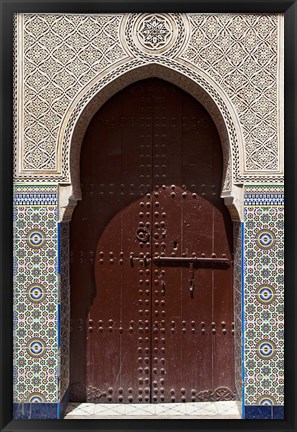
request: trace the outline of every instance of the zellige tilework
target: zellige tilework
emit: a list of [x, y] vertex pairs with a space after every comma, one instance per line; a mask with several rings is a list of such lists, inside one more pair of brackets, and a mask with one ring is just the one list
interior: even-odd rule
[[15, 185], [14, 192], [14, 402], [23, 404], [40, 403], [58, 403], [59, 360], [57, 327], [58, 329], [58, 287], [57, 213], [57, 186], [45, 186]]
[[244, 254], [245, 258], [244, 279], [244, 293], [245, 347], [244, 363], [245, 375], [245, 405], [275, 405], [284, 406], [284, 274], [284, 244], [283, 239], [284, 225], [283, 186], [246, 186], [244, 218], [245, 230]]

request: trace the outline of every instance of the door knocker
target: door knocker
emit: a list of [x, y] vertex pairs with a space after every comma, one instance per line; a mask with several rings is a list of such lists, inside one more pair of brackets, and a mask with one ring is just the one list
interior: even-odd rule
[[141, 241], [148, 241], [150, 236], [149, 230], [143, 227], [142, 227], [138, 229], [136, 235], [138, 240]]

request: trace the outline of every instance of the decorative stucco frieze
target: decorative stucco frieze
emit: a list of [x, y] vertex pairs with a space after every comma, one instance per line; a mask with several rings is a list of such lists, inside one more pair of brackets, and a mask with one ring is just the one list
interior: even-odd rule
[[[62, 128], [69, 126], [68, 121], [75, 111], [78, 119], [87, 106], [81, 104], [80, 95], [86, 95], [90, 89], [99, 91], [117, 79], [125, 86], [129, 83], [119, 78], [141, 66], [164, 66], [167, 70], [162, 78], [170, 80], [170, 70], [174, 69], [180, 76], [173, 83], [183, 86], [183, 76], [187, 76], [196, 85], [201, 86], [216, 103], [219, 95], [222, 100], [219, 110], [227, 131], [230, 159], [224, 151], [225, 172], [231, 176], [230, 184], [258, 181], [280, 182], [283, 174], [282, 91], [282, 15], [244, 14], [114, 14], [99, 15], [18, 14], [16, 38], [16, 69], [17, 81], [15, 86], [17, 118], [15, 129], [15, 179], [21, 181], [71, 183], [71, 148], [65, 149], [65, 136], [61, 141]], [[215, 96], [209, 83], [215, 83], [219, 90]], [[231, 122], [227, 119], [233, 109], [234, 117]], [[72, 146], [73, 135], [67, 141], [68, 146]], [[224, 180], [223, 190], [230, 190]], [[232, 132], [237, 127], [237, 136]], [[141, 80], [141, 70], [137, 76]]]
[[189, 17], [191, 24], [191, 36], [188, 47], [180, 56], [186, 61], [211, 75], [222, 87], [234, 105], [239, 117], [244, 137], [244, 174], [260, 172], [264, 175], [274, 172], [282, 173], [282, 105], [281, 101], [282, 87], [282, 16], [275, 14], [266, 15], [262, 14], [194, 14]]
[[17, 172], [20, 177], [37, 174], [52, 174], [55, 179], [55, 174], [59, 174], [59, 162], [60, 156], [57, 152], [57, 138], [60, 125], [67, 109], [78, 92], [85, 86], [97, 75], [127, 56], [122, 47], [119, 37], [119, 25], [122, 17], [117, 15], [84, 15], [18, 14], [18, 45], [20, 62], [18, 66], [19, 112], [20, 120], [17, 144], [19, 152]]

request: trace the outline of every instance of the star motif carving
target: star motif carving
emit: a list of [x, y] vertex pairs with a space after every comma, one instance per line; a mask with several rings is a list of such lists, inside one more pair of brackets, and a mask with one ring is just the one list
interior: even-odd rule
[[143, 44], [148, 48], [156, 50], [161, 48], [166, 45], [172, 33], [166, 20], [163, 17], [153, 16], [144, 20], [139, 30], [139, 35], [141, 39]]

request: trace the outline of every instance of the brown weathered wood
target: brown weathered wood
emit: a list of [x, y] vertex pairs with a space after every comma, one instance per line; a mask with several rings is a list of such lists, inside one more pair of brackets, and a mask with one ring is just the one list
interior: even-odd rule
[[76, 207], [71, 224], [71, 315], [72, 321], [71, 344], [71, 366], [72, 400], [119, 403], [170, 402], [229, 399], [234, 397], [232, 270], [232, 223], [220, 195], [222, 172], [222, 151], [219, 137], [211, 117], [198, 102], [178, 88], [160, 79], [149, 79], [131, 85], [110, 99], [92, 119], [82, 144], [81, 163], [82, 200]]

